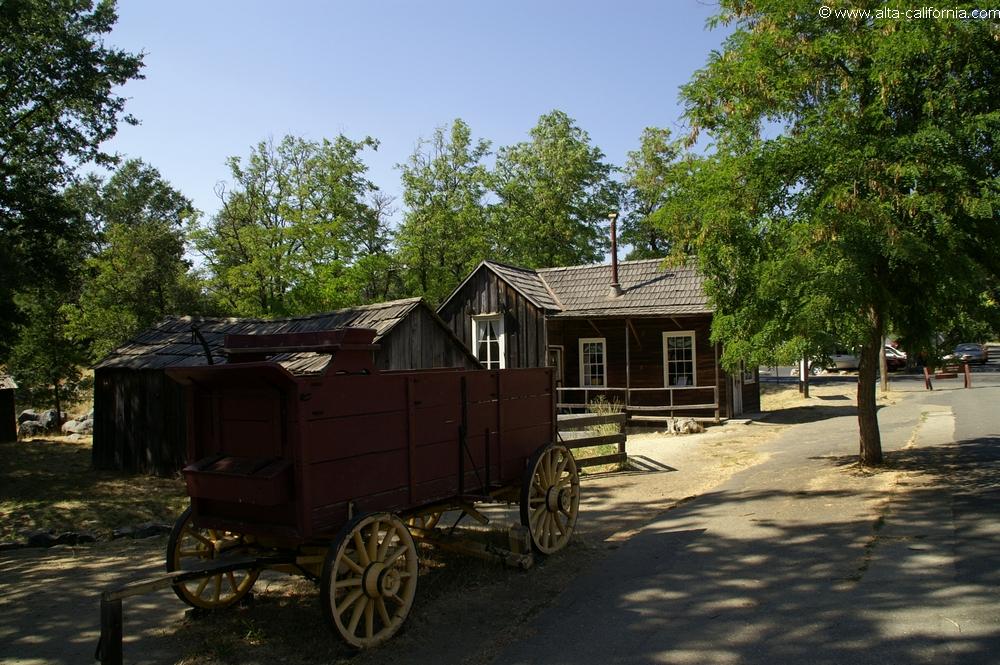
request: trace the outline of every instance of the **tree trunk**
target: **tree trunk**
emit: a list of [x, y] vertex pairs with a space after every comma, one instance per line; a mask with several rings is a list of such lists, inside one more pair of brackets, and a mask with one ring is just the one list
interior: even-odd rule
[[57, 421], [60, 428], [62, 423], [61, 398], [59, 387], [59, 383], [58, 379], [53, 382], [54, 394], [54, 404], [57, 415]]
[[873, 329], [869, 331], [868, 342], [861, 347], [858, 380], [857, 404], [860, 440], [860, 462], [862, 466], [879, 466], [883, 460], [877, 416], [876, 393], [876, 379], [879, 362], [879, 347], [882, 342], [881, 317], [876, 314], [873, 317]]

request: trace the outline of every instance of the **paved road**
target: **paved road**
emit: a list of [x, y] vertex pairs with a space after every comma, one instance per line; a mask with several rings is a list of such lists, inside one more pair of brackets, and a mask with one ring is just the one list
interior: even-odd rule
[[[765, 663], [996, 664], [1000, 650], [1000, 527], [1000, 409], [1000, 380], [978, 379], [973, 390], [942, 389], [920, 392], [880, 412], [884, 449], [893, 467], [904, 473], [858, 474], [844, 465], [856, 450], [855, 419], [836, 406], [825, 407], [820, 419], [793, 429], [768, 446], [770, 460], [734, 476], [727, 484], [648, 525], [632, 540], [581, 577], [533, 622], [533, 633], [498, 656], [495, 663]], [[896, 389], [917, 391], [917, 382], [896, 381]]]

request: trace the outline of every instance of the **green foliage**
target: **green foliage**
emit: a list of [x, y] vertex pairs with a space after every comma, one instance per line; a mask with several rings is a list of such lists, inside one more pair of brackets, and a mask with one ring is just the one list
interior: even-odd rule
[[25, 313], [25, 323], [19, 327], [17, 340], [11, 351], [8, 369], [18, 382], [18, 401], [24, 404], [63, 411], [67, 401], [75, 397], [82, 385], [80, 367], [86, 361], [86, 346], [71, 339], [67, 330], [67, 316], [61, 304], [64, 293], [46, 288], [19, 291], [16, 304]]
[[650, 127], [644, 130], [641, 137], [639, 150], [630, 152], [624, 169], [626, 192], [625, 213], [622, 219], [621, 241], [632, 246], [628, 259], [662, 258], [672, 251], [672, 242], [663, 230], [670, 228], [669, 217], [673, 215], [685, 214], [685, 208], [673, 205], [683, 193], [680, 188], [687, 174], [686, 162], [678, 160], [682, 153], [681, 141], [672, 140], [670, 130]]
[[94, 3], [89, 0], [6, 0], [0, 4], [0, 232], [0, 270], [5, 277], [0, 281], [0, 355], [13, 343], [16, 321], [23, 320], [15, 305], [15, 293], [43, 282], [64, 287], [72, 278], [72, 266], [60, 261], [61, 255], [53, 249], [57, 239], [78, 234], [62, 196], [61, 188], [74, 179], [75, 167], [89, 160], [107, 164], [112, 158], [100, 149], [101, 143], [114, 136], [119, 120], [135, 122], [124, 114], [125, 99], [114, 90], [131, 79], [141, 78], [142, 56], [107, 47], [102, 40], [116, 21], [113, 1]]
[[456, 119], [449, 128], [438, 127], [429, 141], [421, 141], [406, 164], [400, 165], [404, 190], [403, 199], [407, 209], [398, 237], [399, 259], [406, 267], [406, 282], [409, 293], [427, 297], [431, 302], [440, 303], [462, 279], [482, 260], [489, 257], [491, 242], [490, 224], [485, 199], [488, 189], [488, 172], [482, 161], [489, 155], [490, 143], [484, 140], [473, 140], [469, 126], [460, 119]]
[[561, 110], [542, 115], [530, 134], [530, 141], [502, 148], [498, 152], [493, 185], [499, 202], [492, 209], [497, 235], [498, 258], [505, 259], [517, 265], [531, 268], [582, 264], [601, 260], [609, 243], [603, 229], [609, 213], [619, 209], [622, 196], [621, 186], [610, 179], [615, 168], [604, 161], [604, 154], [590, 143], [589, 135]]
[[736, 28], [723, 47], [682, 91], [694, 132], [709, 132], [716, 152], [697, 166], [691, 188], [698, 223], [678, 223], [696, 247], [711, 295], [720, 311], [713, 324], [713, 337], [726, 343], [724, 361], [731, 369], [742, 358], [764, 363], [834, 341], [860, 349], [859, 404], [863, 462], [881, 459], [874, 409], [875, 366], [885, 330], [892, 328], [917, 348], [929, 346], [934, 335], [982, 302], [1000, 273], [999, 164], [995, 147], [1000, 139], [1000, 31], [987, 21], [939, 21], [819, 18], [814, 1], [784, 0], [760, 3], [723, 0], [718, 21]]
[[94, 228], [94, 252], [86, 261], [82, 289], [77, 303], [68, 306], [69, 332], [76, 339], [89, 342], [91, 359], [96, 360], [169, 314], [198, 314], [204, 309], [196, 278], [189, 273], [190, 266], [184, 258], [185, 248], [184, 226], [197, 218], [191, 202], [167, 183], [156, 169], [138, 160], [128, 160], [106, 181], [93, 177], [71, 188], [67, 195]]
[[341, 135], [335, 139], [318, 142], [287, 136], [277, 145], [271, 141], [258, 143], [245, 161], [233, 156], [228, 162], [234, 183], [232, 190], [219, 189], [222, 208], [208, 225], [193, 227], [191, 236], [195, 247], [204, 257], [209, 269], [209, 287], [223, 310], [239, 316], [286, 315], [316, 312], [353, 304], [354, 299], [348, 267], [356, 252], [352, 240], [372, 220], [365, 199], [377, 189], [365, 176], [366, 168], [359, 155], [364, 148], [377, 149], [377, 141], [367, 138], [355, 142]]

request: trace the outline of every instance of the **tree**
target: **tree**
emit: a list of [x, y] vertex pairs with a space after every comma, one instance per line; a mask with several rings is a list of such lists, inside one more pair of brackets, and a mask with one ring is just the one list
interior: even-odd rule
[[784, 334], [796, 337], [803, 346], [830, 339], [859, 348], [858, 411], [861, 464], [874, 466], [882, 461], [875, 396], [879, 351], [890, 326], [913, 345], [925, 348], [946, 323], [978, 302], [1000, 274], [1000, 256], [993, 250], [1000, 242], [1000, 164], [995, 146], [1000, 142], [1000, 38], [995, 22], [956, 20], [926, 21], [893, 17], [886, 6], [842, 17], [820, 18], [814, 2], [783, 0], [763, 3], [723, 0], [716, 22], [735, 26], [725, 44], [681, 91], [693, 133], [709, 132], [715, 152], [700, 165], [691, 187], [701, 197], [696, 224], [685, 229], [695, 244], [710, 294], [719, 310], [712, 327], [714, 339], [727, 343], [723, 361], [731, 368], [741, 359], [762, 360]]
[[348, 279], [351, 285], [350, 289], [355, 303], [370, 303], [391, 300], [403, 291], [401, 269], [397, 258], [392, 251], [393, 234], [390, 223], [395, 210], [393, 197], [374, 191], [369, 197], [367, 208], [360, 217], [356, 226], [350, 235], [355, 252], [354, 258], [348, 269]]
[[198, 284], [185, 257], [185, 227], [197, 218], [191, 202], [167, 182], [156, 169], [138, 160], [128, 160], [106, 181], [93, 177], [69, 189], [68, 196], [93, 226], [94, 252], [86, 261], [82, 286], [78, 302], [67, 307], [68, 330], [75, 338], [89, 342], [92, 359], [100, 358], [125, 341], [169, 314], [196, 314], [203, 309]]
[[234, 156], [227, 161], [235, 184], [232, 190], [219, 189], [222, 208], [208, 225], [192, 229], [194, 247], [203, 254], [209, 270], [209, 287], [223, 309], [234, 315], [253, 316], [309, 313], [353, 304], [347, 270], [355, 252], [351, 236], [370, 213], [365, 199], [377, 189], [365, 176], [367, 168], [358, 156], [366, 148], [377, 149], [378, 142], [369, 137], [355, 142], [341, 135], [335, 139], [318, 142], [287, 136], [277, 145], [270, 141], [258, 143], [245, 162]]
[[74, 179], [76, 166], [86, 162], [110, 163], [112, 157], [100, 149], [100, 145], [115, 134], [119, 121], [136, 122], [124, 113], [125, 99], [115, 91], [129, 80], [141, 78], [142, 56], [104, 46], [103, 38], [117, 21], [113, 2], [82, 0], [7, 0], [0, 4], [0, 227], [0, 268], [4, 277], [0, 282], [0, 355], [12, 344], [16, 323], [23, 320], [14, 302], [17, 291], [43, 283], [66, 284], [72, 271], [52, 249], [56, 239], [75, 235], [74, 218], [66, 207], [60, 190]]
[[400, 261], [405, 265], [408, 291], [426, 297], [433, 302], [441, 302], [478, 263], [490, 254], [490, 228], [485, 199], [488, 189], [488, 172], [482, 161], [489, 155], [490, 143], [482, 139], [474, 142], [469, 126], [460, 119], [455, 119], [450, 128], [438, 127], [429, 141], [421, 141], [407, 163], [400, 165], [404, 190], [403, 200], [407, 208], [397, 239]]
[[672, 140], [670, 129], [649, 127], [644, 130], [641, 137], [639, 150], [630, 152], [624, 169], [626, 192], [625, 213], [622, 219], [621, 241], [632, 246], [628, 259], [661, 258], [671, 252], [672, 243], [663, 230], [670, 228], [671, 224], [658, 220], [663, 216], [683, 212], [670, 206], [680, 193], [679, 186], [686, 174], [683, 168], [686, 164], [678, 161], [682, 153], [681, 141]]
[[603, 229], [609, 212], [620, 209], [621, 187], [610, 179], [614, 168], [604, 161], [604, 154], [590, 143], [589, 135], [561, 110], [542, 115], [530, 134], [532, 140], [499, 149], [494, 176], [494, 189], [499, 201], [492, 208], [499, 255], [523, 267], [544, 267], [587, 263], [600, 260], [609, 245]]

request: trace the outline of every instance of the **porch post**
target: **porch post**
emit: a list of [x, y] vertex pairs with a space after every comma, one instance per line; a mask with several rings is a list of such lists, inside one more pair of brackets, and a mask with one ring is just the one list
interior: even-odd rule
[[630, 402], [630, 351], [629, 328], [629, 321], [626, 317], [624, 321], [625, 347], [625, 354], [626, 384], [625, 403], [626, 415]]

